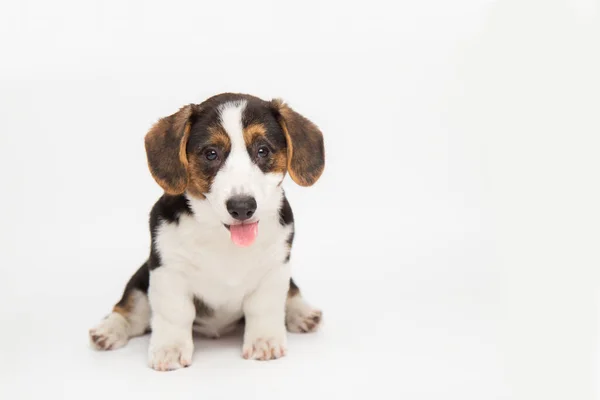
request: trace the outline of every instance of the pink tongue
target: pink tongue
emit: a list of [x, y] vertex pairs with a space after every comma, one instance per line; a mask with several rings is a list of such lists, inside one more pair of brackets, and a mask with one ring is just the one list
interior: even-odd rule
[[253, 223], [241, 225], [231, 225], [230, 228], [231, 240], [237, 245], [242, 247], [246, 247], [251, 245], [255, 240], [258, 233], [258, 222]]

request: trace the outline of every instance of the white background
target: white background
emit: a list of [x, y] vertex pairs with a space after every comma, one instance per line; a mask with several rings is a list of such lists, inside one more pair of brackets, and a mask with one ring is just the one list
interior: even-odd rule
[[[130, 398], [256, 398], [533, 399], [588, 399], [595, 394], [599, 312], [600, 174], [600, 9], [595, 1], [392, 1], [388, 2], [264, 1], [38, 1], [3, 2], [0, 6], [0, 164], [1, 183], [0, 342], [0, 398]], [[286, 188], [298, 222], [293, 258], [293, 273], [309, 301], [324, 309], [326, 324], [317, 335], [291, 335], [289, 357], [271, 363], [247, 362], [240, 357], [241, 338], [197, 342], [193, 367], [171, 373], [156, 373], [146, 366], [147, 337], [133, 340], [122, 350], [100, 354], [89, 349], [86, 331], [111, 310], [127, 280], [148, 254], [147, 213], [161, 192], [147, 170], [142, 138], [152, 123], [183, 105], [225, 91], [246, 92], [268, 99], [279, 96], [322, 128], [326, 139], [327, 165], [323, 178], [313, 188], [298, 188], [288, 179]]]

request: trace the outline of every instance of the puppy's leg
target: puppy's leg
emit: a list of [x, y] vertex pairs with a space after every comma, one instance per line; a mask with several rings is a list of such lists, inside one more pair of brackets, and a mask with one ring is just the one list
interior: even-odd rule
[[114, 350], [123, 346], [128, 342], [129, 338], [144, 334], [149, 329], [150, 311], [147, 293], [149, 272], [147, 268], [147, 264], [143, 264], [131, 278], [126, 286], [121, 299], [113, 308], [112, 314], [110, 314], [94, 328], [90, 329], [89, 333], [92, 346], [98, 350]]
[[299, 289], [292, 279], [290, 279], [286, 303], [286, 318], [285, 318], [287, 330], [291, 332], [299, 332], [306, 333], [316, 331], [320, 326], [322, 319], [322, 312], [319, 310], [311, 306], [303, 299]]
[[245, 319], [245, 326], [243, 350], [243, 357], [247, 359], [269, 360], [281, 357], [286, 354], [287, 339], [285, 325], [285, 300], [289, 285], [289, 266], [286, 264], [272, 269], [263, 279], [257, 289], [244, 300], [243, 307]]
[[154, 370], [167, 371], [189, 366], [192, 360], [193, 347], [192, 326], [195, 315], [195, 308], [192, 295], [185, 277], [178, 271], [162, 266], [152, 271], [150, 278], [149, 297], [152, 313], [151, 327], [152, 331], [149, 350], [149, 364]]

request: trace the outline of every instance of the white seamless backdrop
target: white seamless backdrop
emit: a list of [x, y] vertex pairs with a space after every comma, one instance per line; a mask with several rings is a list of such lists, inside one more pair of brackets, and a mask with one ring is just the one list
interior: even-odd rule
[[[0, 280], [0, 398], [132, 398], [268, 398], [513, 399], [593, 399], [597, 389], [599, 214], [600, 9], [594, 0], [552, 1], [471, 0], [443, 1], [247, 1], [199, 2], [26, 0], [0, 3], [0, 161], [2, 214]], [[149, 253], [148, 212], [160, 193], [147, 168], [142, 138], [153, 122], [184, 105], [224, 91], [246, 92], [265, 98], [280, 97], [323, 129], [328, 160], [323, 178], [312, 188], [299, 188], [288, 178], [285, 187], [298, 223], [292, 259], [294, 275], [307, 299], [324, 310], [325, 326], [315, 335], [290, 335], [289, 357], [270, 363], [244, 361], [240, 356], [241, 336], [215, 341], [197, 340], [193, 366], [173, 373], [156, 373], [146, 366], [147, 337], [134, 339], [122, 350], [100, 354], [89, 349], [86, 331], [109, 311], [127, 280]]]

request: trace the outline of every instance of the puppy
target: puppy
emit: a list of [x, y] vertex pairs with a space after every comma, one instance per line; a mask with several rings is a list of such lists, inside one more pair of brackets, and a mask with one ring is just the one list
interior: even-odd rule
[[89, 332], [92, 345], [98, 350], [112, 350], [124, 346], [130, 338], [151, 331], [149, 365], [158, 371], [172, 370], [191, 365], [193, 349], [192, 332], [216, 338], [233, 330], [244, 321], [243, 357], [247, 359], [270, 360], [284, 356], [287, 350], [286, 332], [313, 332], [319, 327], [322, 315], [302, 298], [298, 287], [291, 278], [289, 262], [294, 235], [294, 217], [281, 185], [287, 172], [298, 185], [309, 186], [315, 183], [323, 172], [325, 160], [323, 136], [317, 126], [279, 100], [265, 101], [250, 95], [225, 93], [210, 98], [198, 105], [187, 105], [174, 114], [159, 120], [145, 136], [145, 145], [149, 169], [153, 177], [165, 192], [152, 207], [149, 223], [151, 242], [149, 258], [129, 280], [119, 301], [108, 316]]

